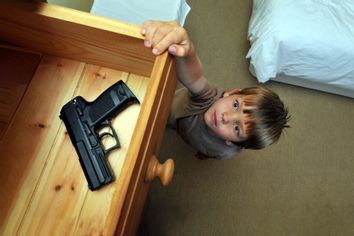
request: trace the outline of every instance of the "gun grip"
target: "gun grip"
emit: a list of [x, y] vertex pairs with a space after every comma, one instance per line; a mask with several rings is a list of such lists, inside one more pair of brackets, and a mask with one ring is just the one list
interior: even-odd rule
[[106, 120], [112, 118], [117, 113], [132, 102], [140, 102], [123, 81], [120, 80], [109, 88], [103, 93], [93, 102], [91, 102], [87, 109], [88, 109], [88, 113], [94, 127], [95, 125], [102, 124]]

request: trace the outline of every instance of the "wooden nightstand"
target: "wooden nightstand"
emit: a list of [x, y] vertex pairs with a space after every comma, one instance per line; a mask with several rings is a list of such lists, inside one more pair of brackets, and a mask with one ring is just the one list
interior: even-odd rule
[[[166, 53], [157, 57], [153, 56], [150, 50], [143, 46], [143, 38], [140, 34], [138, 26], [96, 16], [87, 13], [43, 3], [9, 5], [2, 2], [0, 6], [0, 61], [7, 61], [6, 65], [1, 68], [2, 72], [0, 87], [0, 162], [1, 166], [0, 231], [2, 235], [113, 235], [134, 235], [138, 227], [150, 181], [158, 175], [165, 186], [170, 182], [173, 174], [173, 160], [168, 160], [163, 166], [156, 160], [175, 89], [176, 83], [173, 59]], [[64, 125], [58, 116], [62, 106], [76, 95], [82, 95], [87, 101], [92, 101], [107, 88], [120, 79], [124, 80], [141, 102], [130, 106], [118, 115], [113, 121], [113, 126], [119, 137], [121, 148], [112, 152], [108, 159], [116, 178], [114, 182], [95, 192], [89, 190], [76, 153], [67, 133]]]

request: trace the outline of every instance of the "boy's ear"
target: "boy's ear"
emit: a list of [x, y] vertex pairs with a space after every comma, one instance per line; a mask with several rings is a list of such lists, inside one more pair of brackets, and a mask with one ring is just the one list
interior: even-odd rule
[[223, 97], [226, 97], [233, 94], [238, 93], [242, 90], [238, 88], [236, 88], [229, 91], [230, 92], [225, 92], [223, 95]]

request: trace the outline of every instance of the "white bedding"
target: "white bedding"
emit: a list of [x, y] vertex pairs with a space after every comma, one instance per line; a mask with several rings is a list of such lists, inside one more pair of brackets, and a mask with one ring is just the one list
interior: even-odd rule
[[251, 46], [247, 56], [250, 60], [250, 70], [257, 78], [259, 82], [265, 82], [271, 79], [275, 80], [278, 75], [285, 75], [294, 78], [299, 77], [304, 81], [308, 80], [310, 84], [323, 84], [327, 87], [336, 87], [336, 91], [342, 88], [353, 92], [348, 95], [354, 97], [354, 0], [253, 0], [253, 10], [249, 25], [248, 36]]
[[147, 20], [174, 21], [178, 21], [181, 26], [183, 26], [186, 18], [190, 10], [190, 6], [186, 2], [185, 0], [155, 0], [151, 1], [141, 0], [94, 0], [92, 8], [91, 13], [107, 17], [121, 20], [135, 24], [141, 24]]

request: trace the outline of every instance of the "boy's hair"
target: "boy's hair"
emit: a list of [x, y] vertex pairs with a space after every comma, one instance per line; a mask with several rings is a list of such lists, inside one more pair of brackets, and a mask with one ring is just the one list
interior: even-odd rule
[[235, 145], [248, 149], [261, 149], [272, 144], [278, 140], [284, 128], [289, 128], [288, 122], [291, 118], [288, 114], [288, 109], [284, 105], [277, 94], [267, 89], [260, 87], [245, 88], [236, 94], [244, 95], [244, 111], [247, 115], [248, 121], [246, 124], [246, 132], [248, 139], [241, 142], [234, 142]]

